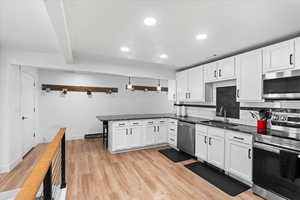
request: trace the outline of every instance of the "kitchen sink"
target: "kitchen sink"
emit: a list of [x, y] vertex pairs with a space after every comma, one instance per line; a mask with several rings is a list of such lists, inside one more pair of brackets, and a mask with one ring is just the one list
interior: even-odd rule
[[233, 127], [238, 125], [234, 124], [233, 124], [221, 121], [213, 120], [209, 120], [205, 121], [202, 121], [202, 122], [207, 124], [212, 125], [223, 127]]

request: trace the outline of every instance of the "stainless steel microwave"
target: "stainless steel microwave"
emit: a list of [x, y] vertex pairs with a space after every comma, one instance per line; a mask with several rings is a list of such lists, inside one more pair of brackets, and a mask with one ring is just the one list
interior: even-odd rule
[[267, 100], [300, 100], [300, 70], [290, 70], [292, 71], [288, 71], [278, 72], [268, 73], [263, 76], [263, 88], [264, 93], [263, 94], [263, 98]]

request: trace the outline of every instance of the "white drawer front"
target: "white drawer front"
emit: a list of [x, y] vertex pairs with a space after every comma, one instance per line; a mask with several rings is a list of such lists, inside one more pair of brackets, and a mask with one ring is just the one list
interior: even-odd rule
[[208, 132], [207, 131], [208, 126], [197, 124], [196, 125], [196, 132], [200, 132], [199, 131], [204, 133]]
[[128, 121], [115, 121], [117, 122], [113, 122], [113, 127], [117, 128], [121, 127], [125, 127], [129, 125]]
[[129, 126], [141, 126], [145, 124], [145, 121], [141, 120], [131, 120], [133, 121], [129, 121]]
[[252, 145], [253, 141], [253, 139], [252, 135], [244, 133], [232, 131], [228, 131], [227, 129], [226, 134], [226, 138], [232, 140], [239, 142], [242, 142], [243, 143]]

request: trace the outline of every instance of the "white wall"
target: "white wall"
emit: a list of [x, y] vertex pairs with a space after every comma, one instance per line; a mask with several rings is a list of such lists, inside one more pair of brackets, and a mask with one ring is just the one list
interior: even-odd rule
[[[167, 97], [167, 93], [147, 92], [139, 91], [131, 92], [125, 90], [125, 86], [128, 80], [128, 77], [98, 74], [77, 73], [57, 71], [39, 70], [39, 79], [41, 84], [56, 84], [71, 85], [88, 86], [111, 87], [118, 87], [119, 93], [110, 95], [103, 93], [93, 93], [92, 98], [89, 98], [86, 93], [78, 92], [70, 92], [64, 97], [61, 96], [61, 92], [54, 92], [49, 93], [41, 92], [39, 106], [40, 132], [40, 137], [45, 140], [51, 139], [60, 127], [68, 127], [67, 138], [70, 139], [80, 138], [87, 134], [96, 133], [100, 131], [100, 124], [96, 117], [98, 115], [128, 114], [159, 113], [171, 113], [173, 108], [172, 102], [168, 101]], [[141, 78], [133, 78], [133, 84], [142, 85], [149, 85], [154, 86], [158, 84], [157, 80]], [[167, 86], [167, 81], [161, 81], [162, 86]]]

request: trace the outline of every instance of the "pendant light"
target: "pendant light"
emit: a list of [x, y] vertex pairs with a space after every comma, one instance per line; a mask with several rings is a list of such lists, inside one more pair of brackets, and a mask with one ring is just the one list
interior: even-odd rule
[[130, 90], [133, 91], [133, 86], [131, 82], [131, 77], [129, 77], [128, 84], [126, 84], [126, 90]]
[[156, 88], [158, 92], [161, 92], [162, 88], [161, 89], [160, 78], [158, 81], [158, 84], [157, 88]]

